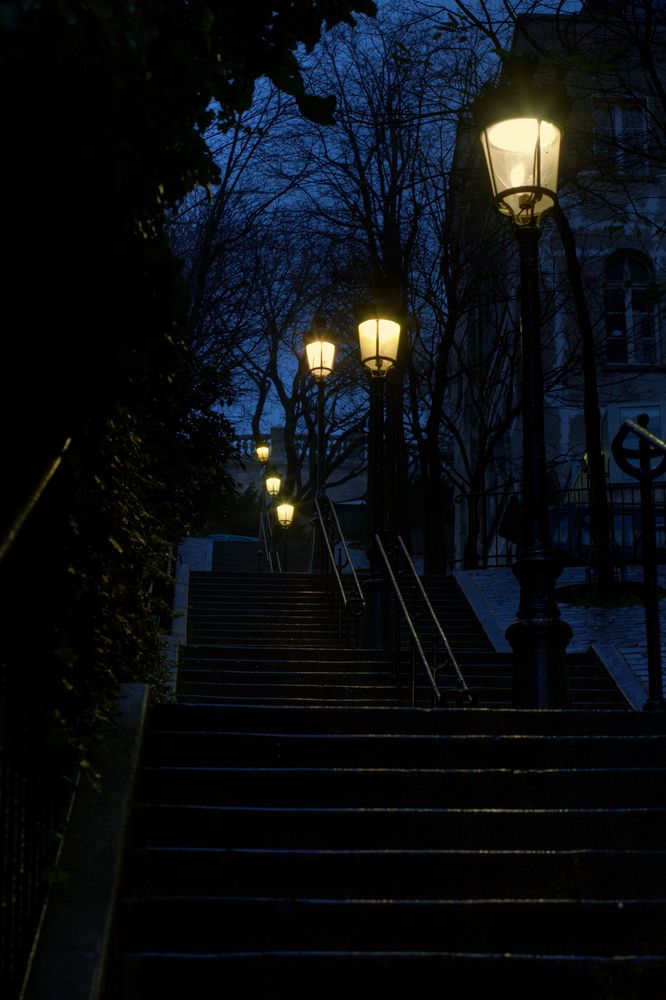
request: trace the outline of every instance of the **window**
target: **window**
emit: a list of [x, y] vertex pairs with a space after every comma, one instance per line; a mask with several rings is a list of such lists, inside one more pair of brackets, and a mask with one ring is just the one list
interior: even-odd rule
[[593, 127], [594, 151], [601, 169], [606, 168], [626, 176], [644, 176], [647, 172], [648, 136], [646, 110], [642, 104], [626, 101], [611, 105], [604, 104], [595, 106], [593, 112]]
[[644, 255], [629, 251], [621, 251], [610, 256], [605, 263], [604, 306], [606, 349], [606, 360], [608, 364], [655, 365], [661, 363], [661, 353], [653, 292], [654, 286], [652, 265]]

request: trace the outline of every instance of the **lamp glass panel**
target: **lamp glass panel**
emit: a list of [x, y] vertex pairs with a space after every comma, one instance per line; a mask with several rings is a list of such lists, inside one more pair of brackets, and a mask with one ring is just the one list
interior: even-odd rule
[[[494, 194], [501, 199], [498, 205], [500, 212], [513, 217], [518, 222], [528, 222], [553, 207], [554, 199], [547, 192], [534, 193], [530, 188], [540, 188], [555, 194], [557, 186], [561, 131], [554, 123], [534, 118], [515, 118], [498, 122], [488, 127], [482, 134], [482, 141]], [[503, 194], [509, 189], [523, 187], [529, 190]]]
[[265, 481], [266, 485], [267, 492], [272, 496], [276, 496], [279, 494], [281, 483], [281, 478], [277, 476], [268, 476]]
[[281, 526], [285, 527], [289, 527], [292, 523], [294, 511], [294, 506], [288, 503], [284, 503], [277, 506], [276, 513], [277, 519]]
[[258, 460], [263, 463], [267, 461], [269, 457], [270, 450], [268, 444], [258, 444], [255, 450]]
[[329, 341], [323, 340], [314, 340], [306, 344], [306, 353], [309, 372], [318, 380], [326, 378], [332, 372], [335, 353], [335, 345]]
[[363, 364], [375, 375], [384, 375], [395, 363], [397, 357], [400, 331], [400, 324], [389, 319], [377, 318], [361, 322], [358, 327], [361, 358]]

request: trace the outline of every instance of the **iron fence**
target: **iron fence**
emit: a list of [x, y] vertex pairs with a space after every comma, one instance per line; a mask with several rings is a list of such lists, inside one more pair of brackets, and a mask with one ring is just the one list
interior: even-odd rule
[[[520, 536], [522, 512], [522, 500], [520, 492], [460, 493], [456, 498], [462, 524], [462, 542], [454, 564], [462, 568], [485, 568], [511, 565], [516, 557]], [[565, 565], [589, 566], [593, 560], [589, 494], [587, 487], [549, 491], [548, 503], [551, 547]], [[616, 567], [620, 568], [640, 563], [642, 558], [643, 529], [639, 487], [632, 483], [608, 484], [607, 491], [611, 525], [611, 539]], [[654, 483], [652, 487], [658, 560], [666, 563], [666, 483]]]

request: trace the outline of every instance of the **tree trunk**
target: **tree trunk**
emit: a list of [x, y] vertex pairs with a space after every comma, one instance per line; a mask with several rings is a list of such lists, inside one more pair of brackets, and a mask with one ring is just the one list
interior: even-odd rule
[[581, 341], [582, 352], [584, 424], [587, 454], [591, 536], [593, 551], [593, 562], [599, 594], [604, 597], [611, 591], [614, 580], [614, 573], [611, 543], [611, 524], [608, 503], [604, 457], [601, 444], [601, 424], [599, 406], [594, 335], [583, 287], [580, 264], [577, 255], [574, 235], [563, 210], [557, 203], [554, 210], [555, 220], [562, 240]]
[[447, 551], [444, 518], [444, 503], [442, 470], [438, 439], [432, 440], [428, 434], [423, 441], [420, 449], [423, 517], [423, 541], [424, 573], [428, 575], [445, 575], [447, 568]]

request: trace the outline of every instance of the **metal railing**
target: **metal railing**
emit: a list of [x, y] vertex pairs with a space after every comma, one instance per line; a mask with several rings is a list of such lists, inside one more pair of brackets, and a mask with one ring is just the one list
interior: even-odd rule
[[263, 557], [270, 573], [282, 573], [282, 567], [279, 553], [275, 547], [270, 516], [268, 512], [260, 511], [259, 532], [260, 541], [263, 545]]
[[[459, 494], [455, 502], [466, 509], [464, 552], [455, 561], [455, 565], [466, 568], [486, 568], [512, 565], [517, 555], [522, 511], [522, 496], [516, 492], [491, 492], [482, 494]], [[548, 500], [551, 547], [565, 565], [590, 566], [593, 557], [590, 518], [589, 490], [585, 487], [549, 491]], [[607, 484], [608, 507], [611, 519], [611, 543], [617, 579], [625, 578], [627, 566], [641, 563], [643, 537], [640, 490], [636, 483], [627, 482]], [[656, 542], [658, 558], [666, 562], [666, 483], [651, 482], [651, 489], [656, 521]]]
[[[654, 480], [666, 471], [666, 442], [647, 430], [649, 419], [648, 414], [640, 414], [636, 421], [628, 420], [624, 421], [612, 442], [611, 447], [616, 462], [624, 473], [638, 480], [640, 492], [643, 580], [645, 591], [645, 602], [648, 672], [648, 699], [644, 708], [648, 710], [666, 711], [663, 693], [660, 636], [659, 595], [657, 568], [658, 549], [657, 538], [657, 518], [654, 501]], [[638, 439], [638, 446], [633, 448], [625, 443], [631, 434]], [[664, 524], [662, 512], [660, 523], [663, 534]], [[638, 460], [635, 466], [632, 459]]]
[[[469, 706], [477, 705], [477, 696], [470, 689], [465, 679], [453, 650], [440, 622], [434, 610], [402, 537], [397, 536], [400, 557], [405, 563], [424, 605], [429, 623], [434, 629], [436, 633], [432, 640], [433, 652], [432, 657], [434, 677], [437, 678], [440, 671], [448, 671], [453, 674], [455, 687], [451, 688], [439, 689], [443, 701], [448, 701], [449, 697], [453, 697]], [[440, 660], [438, 643], [440, 642], [444, 653], [444, 658]]]
[[338, 641], [343, 642], [343, 619], [347, 628], [347, 641], [349, 645], [358, 645], [360, 636], [360, 621], [365, 609], [365, 598], [348, 549], [333, 502], [327, 496], [323, 495], [314, 499], [315, 514], [315, 531], [322, 543], [320, 571], [332, 582], [337, 595], [338, 617]]
[[400, 628], [400, 613], [406, 625], [410, 635], [410, 701], [411, 707], [415, 707], [416, 701], [416, 665], [418, 660], [431, 691], [432, 703], [433, 707], [439, 707], [442, 702], [442, 696], [435, 679], [436, 664], [430, 665], [424, 651], [419, 637], [385, 550], [378, 535], [374, 535], [374, 541], [383, 564], [386, 577], [393, 591], [394, 598], [398, 613], [394, 617], [396, 632], [394, 643], [396, 658], [396, 672], [399, 677], [401, 665], [402, 639]]

